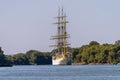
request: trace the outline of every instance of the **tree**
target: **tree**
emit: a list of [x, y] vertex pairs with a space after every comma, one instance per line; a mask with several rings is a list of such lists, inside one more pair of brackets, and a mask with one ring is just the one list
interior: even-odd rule
[[52, 58], [51, 54], [43, 52], [42, 52], [35, 50], [31, 50], [26, 52], [26, 56], [28, 57], [30, 64], [42, 65], [42, 64], [46, 65], [44, 64], [52, 64]]
[[35, 59], [36, 61], [37, 54], [41, 53], [40, 52], [35, 50], [30, 50], [26, 52], [26, 55], [29, 60], [30, 64], [35, 64]]
[[96, 41], [92, 41], [89, 43], [90, 47], [92, 45], [98, 45], [100, 44]]
[[9, 58], [2, 53], [4, 53], [2, 49], [1, 48], [0, 46], [0, 67], [3, 66], [12, 66], [12, 61], [8, 59]]
[[76, 55], [79, 53], [79, 48], [73, 48], [72, 51], [73, 49], [72, 53], [73, 57], [72, 56], [73, 61], [77, 62], [75, 61], [77, 57]]
[[24, 53], [20, 53], [13, 56], [13, 63], [16, 65], [29, 65], [29, 61], [25, 54]]
[[0, 65], [4, 65], [5, 61], [5, 55], [4, 55], [2, 50], [0, 46]]
[[116, 41], [115, 42], [116, 45], [120, 45], [120, 40], [118, 40]]

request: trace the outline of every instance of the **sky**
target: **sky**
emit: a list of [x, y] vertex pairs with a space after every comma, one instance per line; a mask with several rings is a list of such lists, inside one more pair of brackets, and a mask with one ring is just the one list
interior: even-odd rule
[[57, 25], [52, 24], [57, 21], [54, 17], [56, 17], [58, 12], [58, 7], [63, 7], [65, 12], [67, 16], [67, 20], [70, 22], [67, 25], [67, 30], [71, 37], [68, 41], [71, 43], [71, 47], [76, 47], [74, 48], [80, 47], [83, 45], [89, 44], [89, 42], [94, 40], [95, 41], [99, 42], [101, 44], [108, 43], [113, 44], [115, 41], [120, 40], [120, 0], [0, 0], [0, 47], [1, 45], [3, 52], [4, 50], [4, 54], [9, 55], [20, 53], [24, 53], [29, 50], [38, 50], [44, 52], [52, 51], [54, 48], [48, 47], [55, 42], [50, 40], [50, 36], [52, 36], [56, 34], [57, 29]]

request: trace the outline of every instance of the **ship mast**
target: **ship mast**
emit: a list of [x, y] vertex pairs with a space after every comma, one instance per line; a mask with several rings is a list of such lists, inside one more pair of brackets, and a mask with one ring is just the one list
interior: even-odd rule
[[59, 20], [55, 23], [53, 24], [57, 24], [57, 29], [58, 27], [57, 31], [57, 35], [56, 36], [52, 36], [52, 38], [50, 39], [57, 40], [57, 42], [54, 46], [53, 44], [52, 47], [57, 47], [58, 53], [61, 54], [61, 53], [66, 54], [68, 52], [67, 49], [68, 45], [69, 45], [71, 44], [68, 44], [67, 39], [68, 38], [70, 37], [68, 33], [67, 35], [66, 27], [66, 23], [67, 25], [68, 21], [66, 21], [66, 17], [67, 17], [63, 10], [63, 8], [61, 9], [59, 8], [58, 12], [58, 16], [56, 18]]

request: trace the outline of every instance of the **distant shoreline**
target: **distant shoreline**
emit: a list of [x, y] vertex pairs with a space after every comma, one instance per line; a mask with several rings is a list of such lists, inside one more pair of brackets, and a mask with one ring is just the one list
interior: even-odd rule
[[88, 63], [90, 64], [82, 63], [72, 63], [72, 65], [120, 65], [120, 63], [116, 64], [112, 63], [114, 64], [105, 63], [104, 64], [102, 63]]

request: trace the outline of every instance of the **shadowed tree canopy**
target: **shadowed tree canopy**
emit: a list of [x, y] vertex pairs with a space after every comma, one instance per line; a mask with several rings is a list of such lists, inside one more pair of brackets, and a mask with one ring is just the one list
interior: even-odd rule
[[3, 65], [5, 61], [5, 55], [4, 55], [2, 50], [0, 46], [0, 65]]
[[116, 45], [120, 45], [120, 40], [118, 40], [116, 41], [115, 42]]
[[50, 53], [48, 52], [42, 52], [35, 50], [30, 50], [25, 53], [19, 53], [15, 55], [12, 56], [14, 57], [12, 57], [14, 65], [47, 65], [52, 64], [52, 58]]
[[4, 53], [2, 49], [1, 48], [0, 46], [0, 67], [5, 66], [12, 66], [12, 62], [9, 58], [8, 60], [8, 57], [3, 54]]
[[13, 61], [15, 65], [29, 65], [29, 61], [27, 57], [24, 53], [20, 53], [13, 56]]
[[29, 60], [30, 64], [44, 65], [47, 64], [52, 64], [52, 58], [50, 53], [41, 52], [36, 50], [29, 50], [31, 51], [27, 51], [26, 54], [26, 55]]
[[88, 44], [91, 45], [98, 45], [100, 44], [96, 41], [92, 41]]

